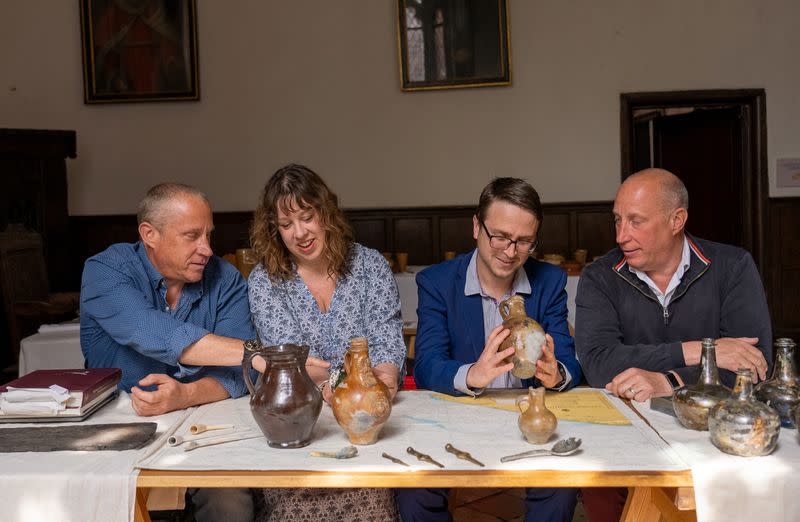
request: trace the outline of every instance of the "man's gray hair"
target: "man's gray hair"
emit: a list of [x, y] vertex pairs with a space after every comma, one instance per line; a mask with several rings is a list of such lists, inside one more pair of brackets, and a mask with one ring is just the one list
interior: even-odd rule
[[663, 195], [668, 205], [670, 213], [674, 209], [682, 208], [688, 211], [689, 203], [689, 196], [685, 185], [677, 176], [671, 175], [673, 176], [664, 176], [661, 180]]
[[138, 206], [137, 219], [138, 224], [147, 222], [160, 229], [165, 223], [168, 218], [169, 212], [169, 204], [179, 198], [184, 197], [196, 197], [202, 199], [210, 206], [209, 200], [205, 193], [189, 185], [178, 183], [167, 182], [156, 185], [152, 187], [148, 190], [146, 195], [140, 202]]

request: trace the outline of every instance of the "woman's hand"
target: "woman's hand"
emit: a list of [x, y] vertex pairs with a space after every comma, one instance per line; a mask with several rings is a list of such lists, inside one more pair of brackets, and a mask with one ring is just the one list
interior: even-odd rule
[[398, 381], [399, 369], [394, 364], [388, 363], [383, 363], [373, 367], [373, 372], [377, 378], [381, 380], [388, 388], [390, 393], [390, 398], [393, 400], [398, 391]]

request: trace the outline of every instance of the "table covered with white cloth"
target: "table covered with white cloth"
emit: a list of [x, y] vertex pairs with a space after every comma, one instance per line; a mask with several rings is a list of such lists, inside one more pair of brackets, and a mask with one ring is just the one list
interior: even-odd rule
[[75, 322], [56, 325], [42, 325], [37, 333], [22, 339], [20, 343], [19, 365], [19, 377], [40, 369], [84, 368], [84, 359], [80, 344], [80, 324]]
[[[67, 451], [0, 453], [0, 520], [7, 522], [28, 522], [38, 520], [65, 522], [126, 522], [133, 519], [137, 475], [135, 464], [152, 449], [160, 446], [154, 443], [142, 449], [123, 451]], [[129, 396], [122, 392], [115, 401], [106, 406], [81, 424], [103, 424], [141, 422], [154, 422], [158, 424], [156, 439], [189, 412], [179, 411], [156, 417], [139, 418], [131, 408]], [[20, 427], [68, 426], [62, 422], [57, 424], [0, 424], [0, 438], [5, 429]]]
[[777, 449], [771, 455], [762, 457], [742, 457], [726, 454], [714, 447], [710, 440], [709, 432], [688, 430], [682, 426], [676, 418], [650, 409], [649, 402], [643, 403], [634, 403], [636, 408], [691, 468], [695, 494], [697, 517], [699, 522], [725, 522], [736, 520], [783, 522], [796, 522], [800, 520], [800, 446], [797, 429], [781, 428]]

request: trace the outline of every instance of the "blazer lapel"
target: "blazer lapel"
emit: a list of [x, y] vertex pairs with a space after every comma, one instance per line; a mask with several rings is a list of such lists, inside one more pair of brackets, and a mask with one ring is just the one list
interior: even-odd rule
[[474, 362], [479, 358], [485, 344], [485, 339], [482, 300], [479, 294], [468, 296], [464, 295], [464, 289], [466, 272], [469, 262], [469, 256], [465, 256], [465, 260], [459, 270], [456, 280], [456, 284], [455, 299], [458, 306], [458, 312], [463, 326], [463, 330], [466, 334], [467, 338], [466, 340], [472, 350], [474, 357], [471, 361]]

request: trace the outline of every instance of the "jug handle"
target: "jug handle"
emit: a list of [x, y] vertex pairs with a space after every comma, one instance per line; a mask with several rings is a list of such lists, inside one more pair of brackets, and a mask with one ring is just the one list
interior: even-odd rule
[[504, 300], [499, 306], [499, 310], [500, 314], [504, 321], [507, 320], [510, 314], [510, 310], [509, 305]]
[[268, 365], [267, 359], [263, 356], [264, 348], [256, 339], [255, 341], [244, 341], [244, 351], [242, 364], [243, 372], [243, 378], [251, 396], [255, 396], [255, 391], [253, 383], [251, 379], [250, 372], [252, 368], [252, 358], [257, 355], [261, 355], [267, 365]]
[[[519, 396], [516, 400], [516, 405], [520, 412], [523, 413], [529, 409], [530, 405], [530, 401], [528, 396], [524, 396]], [[524, 409], [520, 406], [524, 403], [528, 404], [527, 405]]]

